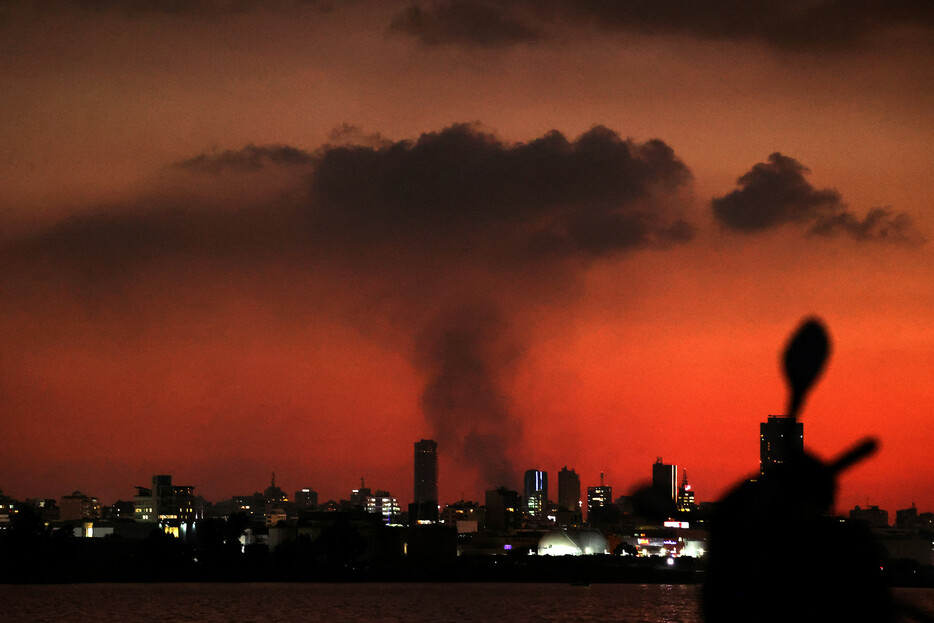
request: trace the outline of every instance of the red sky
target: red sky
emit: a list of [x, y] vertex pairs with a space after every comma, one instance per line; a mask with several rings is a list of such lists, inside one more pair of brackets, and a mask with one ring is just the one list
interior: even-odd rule
[[155, 473], [168, 473], [213, 500], [263, 489], [273, 470], [285, 490], [314, 486], [324, 499], [346, 497], [360, 480], [410, 501], [413, 441], [439, 438], [441, 500], [480, 499], [486, 486], [519, 486], [524, 469], [558, 470], [566, 464], [593, 486], [602, 470], [618, 495], [647, 480], [657, 455], [686, 469], [700, 499], [711, 500], [758, 467], [758, 423], [786, 405], [778, 358], [789, 333], [808, 314], [824, 318], [834, 344], [829, 366], [802, 415], [807, 447], [829, 458], [872, 433], [882, 450], [843, 478], [838, 509], [867, 504], [934, 511], [934, 482], [927, 467], [934, 435], [932, 291], [934, 72], [931, 14], [876, 7], [866, 15], [818, 15], [748, 14], [741, 4], [702, 16], [601, 11], [571, 0], [542, 3], [424, 2], [416, 13], [404, 2], [302, 2], [146, 1], [129, 10], [120, 2], [5, 2], [0, 9], [0, 292], [0, 489], [16, 497], [58, 497], [78, 488], [107, 502], [129, 497]]

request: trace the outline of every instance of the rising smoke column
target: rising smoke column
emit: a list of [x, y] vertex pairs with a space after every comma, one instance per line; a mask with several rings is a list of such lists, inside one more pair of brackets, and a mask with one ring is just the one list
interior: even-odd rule
[[437, 439], [444, 447], [452, 448], [462, 462], [476, 467], [487, 486], [510, 486], [518, 471], [512, 460], [522, 437], [522, 422], [514, 415], [509, 394], [509, 385], [521, 352], [513, 330], [493, 306], [467, 305], [435, 317], [416, 337], [415, 364], [427, 375], [427, 383], [421, 397], [421, 403], [425, 416]]

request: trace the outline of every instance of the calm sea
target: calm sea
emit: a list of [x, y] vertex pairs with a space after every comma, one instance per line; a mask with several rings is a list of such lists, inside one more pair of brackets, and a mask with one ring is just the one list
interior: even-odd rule
[[[559, 584], [79, 584], [69, 585], [0, 586], [0, 621], [155, 621], [164, 622], [187, 621], [261, 621], [266, 623], [299, 621], [337, 623], [347, 621], [395, 623], [450, 620], [460, 623], [503, 621], [514, 623], [571, 622], [699, 623], [696, 586], [669, 585], [600, 584], [585, 587]], [[900, 589], [897, 594], [934, 613], [934, 589]]]

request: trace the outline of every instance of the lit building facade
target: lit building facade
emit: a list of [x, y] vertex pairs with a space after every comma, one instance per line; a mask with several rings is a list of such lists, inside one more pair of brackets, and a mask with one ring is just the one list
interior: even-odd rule
[[609, 553], [607, 538], [597, 530], [554, 530], [543, 535], [539, 541], [537, 548], [537, 555], [563, 556], [600, 555]]
[[646, 556], [672, 558], [685, 557], [700, 558], [705, 556], [708, 548], [707, 541], [707, 533], [701, 530], [694, 530], [689, 528], [687, 522], [666, 522], [663, 527], [653, 528], [642, 528], [631, 536], [624, 537], [622, 541], [630, 553], [642, 557]]
[[296, 507], [300, 510], [313, 510], [317, 508], [318, 504], [318, 493], [314, 490], [310, 488], [304, 488], [295, 492], [294, 500]]
[[525, 511], [530, 517], [541, 518], [548, 500], [548, 493], [547, 472], [540, 470], [527, 470], [524, 477]]
[[395, 524], [401, 514], [401, 509], [396, 498], [391, 496], [387, 491], [379, 491], [379, 490], [365, 498], [365, 508], [368, 513], [380, 515], [386, 524]]
[[263, 495], [264, 503], [264, 518], [267, 526], [272, 526], [276, 525], [281, 521], [285, 521], [288, 516], [286, 509], [288, 505], [289, 501], [287, 494], [281, 488], [276, 485], [275, 478], [275, 472], [273, 472], [271, 478], [270, 486], [266, 488]]
[[365, 486], [365, 482], [363, 477], [361, 477], [361, 483], [360, 487], [351, 491], [350, 502], [353, 507], [361, 507], [365, 508], [367, 503], [367, 498], [372, 495], [371, 489]]
[[690, 512], [695, 510], [695, 494], [692, 487], [688, 482], [686, 470], [682, 470], [682, 480], [678, 490], [677, 509], [682, 512]]
[[472, 533], [477, 532], [482, 516], [480, 505], [475, 502], [461, 500], [452, 504], [445, 506], [442, 512], [441, 519], [444, 524], [456, 528], [459, 534]]
[[97, 519], [101, 518], [101, 505], [98, 498], [86, 495], [79, 491], [74, 491], [71, 495], [67, 495], [62, 497], [59, 505], [61, 521], [79, 521], [85, 519]]
[[601, 510], [609, 507], [612, 502], [612, 487], [604, 485], [587, 487], [587, 494], [588, 521], [593, 521], [594, 517], [601, 515]]
[[194, 486], [178, 486], [172, 485], [172, 475], [154, 475], [152, 479], [152, 488], [137, 487], [137, 494], [134, 498], [134, 518], [138, 521], [159, 523], [165, 526], [172, 526], [177, 527], [182, 522], [191, 522], [203, 516], [203, 510], [193, 492]]

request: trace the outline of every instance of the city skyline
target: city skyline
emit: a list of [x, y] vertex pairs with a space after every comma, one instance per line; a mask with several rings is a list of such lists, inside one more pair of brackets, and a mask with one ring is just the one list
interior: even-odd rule
[[[366, 485], [366, 475], [360, 479], [360, 484], [343, 492], [340, 496], [332, 497], [321, 496], [319, 492], [319, 486], [311, 486], [306, 482], [293, 488], [287, 487], [283, 489], [275, 485], [275, 473], [273, 473], [273, 485], [265, 487], [253, 487], [254, 491], [247, 491], [250, 487], [237, 489], [232, 495], [208, 500], [214, 502], [221, 500], [258, 494], [265, 489], [267, 494], [271, 489], [287, 493], [294, 489], [295, 497], [303, 493], [312, 492], [321, 503], [328, 501], [352, 500], [361, 491], [376, 491], [389, 493], [403, 505], [409, 501], [414, 503], [427, 502], [428, 498], [421, 500], [418, 495], [413, 493], [412, 500], [406, 500], [404, 496], [399, 496], [392, 490], [381, 487], [373, 488]], [[539, 470], [526, 470], [522, 476], [516, 478], [526, 483], [521, 487], [514, 487], [516, 493], [520, 494], [523, 500], [529, 500], [527, 493], [530, 487], [538, 486], [533, 484], [544, 485], [539, 492], [543, 494], [541, 501], [537, 503], [534, 511], [531, 506], [523, 509], [534, 514], [541, 515], [544, 502], [559, 503], [559, 498], [548, 493], [547, 484], [549, 470]], [[27, 493], [20, 499], [40, 499], [47, 498], [58, 499], [74, 494], [79, 494], [100, 500], [101, 496], [97, 495], [93, 489], [89, 490], [76, 489], [70, 493], [53, 496], [31, 495]], [[155, 491], [162, 487], [172, 488], [171, 481], [175, 474], [169, 474], [152, 476], [152, 486], [148, 491]], [[562, 473], [570, 473], [576, 478], [575, 482], [578, 499], [578, 510], [586, 501], [581, 493], [579, 476], [573, 469], [569, 470], [565, 464], [561, 471], [555, 471], [560, 477]], [[436, 502], [442, 507], [461, 501], [475, 501], [483, 498], [485, 490], [472, 497], [443, 499]], [[633, 487], [650, 482], [652, 478], [644, 476], [633, 481]], [[131, 501], [132, 495], [123, 495], [108, 501], [112, 503], [120, 501]], [[635, 488], [618, 488], [619, 494], [624, 496], [633, 493]], [[506, 484], [501, 484], [489, 488], [488, 490], [502, 488], [511, 490], [514, 488]], [[147, 488], [135, 485], [128, 488], [137, 490], [137, 495], [147, 495], [139, 492]], [[432, 442], [424, 439], [415, 443], [417, 454], [419, 446], [424, 447], [425, 442]], [[192, 490], [199, 488], [195, 485], [186, 485], [183, 489]], [[334, 486], [326, 485], [320, 489], [327, 490], [333, 490]], [[602, 472], [598, 479], [603, 487], [604, 474]], [[418, 464], [416, 460], [415, 474], [419, 473]], [[532, 474], [532, 481], [528, 480]], [[376, 480], [379, 485], [378, 474]], [[652, 474], [648, 470], [646, 474]], [[4, 490], [0, 488], [0, 494]], [[418, 482], [417, 475], [415, 481]]]
[[[413, 485], [409, 499], [390, 488], [379, 487], [379, 492], [392, 494], [403, 507], [410, 501], [415, 505], [432, 501], [430, 496], [441, 497], [438, 475], [438, 444], [430, 438], [414, 442], [414, 456], [411, 464]], [[758, 473], [748, 472], [744, 477], [755, 477], [773, 463], [779, 462], [787, 451], [784, 442], [777, 439], [789, 431], [793, 431], [799, 451], [803, 443], [803, 424], [797, 421], [790, 430], [786, 424], [792, 424], [786, 416], [766, 415], [766, 421], [759, 423], [759, 437], [760, 459]], [[623, 478], [629, 485], [618, 486], [611, 500], [636, 493], [646, 485], [675, 501], [679, 491], [678, 464], [665, 464], [659, 455], [651, 466], [651, 470], [640, 476], [628, 475]], [[547, 485], [549, 470], [528, 469], [514, 476], [515, 486], [507, 482], [492, 485], [474, 495], [435, 499], [440, 508], [458, 501], [483, 499], [485, 492], [495, 489], [513, 489], [522, 496], [522, 501], [529, 502], [529, 492], [541, 488], [544, 498], [534, 506], [540, 510], [545, 500], [560, 505], [560, 495], [549, 496]], [[309, 483], [304, 481], [295, 487], [295, 495], [311, 490], [321, 502], [353, 499], [359, 490], [371, 491], [370, 486], [363, 489], [367, 475], [359, 477], [360, 484], [334, 495], [338, 489], [332, 483]], [[588, 496], [582, 494], [580, 475], [565, 464], [560, 471], [553, 470], [558, 476], [559, 490], [562, 476], [569, 475], [580, 496], [579, 500], [581, 507], [587, 507], [590, 494], [597, 490], [602, 504], [605, 497], [603, 491], [613, 491], [613, 486], [606, 483], [605, 472], [601, 470], [593, 485], [583, 484]], [[262, 490], [259, 486], [252, 492], [242, 488], [216, 498], [204, 498], [213, 501], [254, 494]], [[21, 499], [61, 498], [67, 494], [38, 495], [26, 493]], [[74, 489], [73, 494], [93, 495], [96, 500], [103, 497], [80, 487]], [[125, 501], [132, 497], [122, 494], [113, 498], [111, 502]], [[717, 497], [706, 497], [702, 495], [696, 502], [715, 502]], [[275, 480], [276, 476], [273, 470], [271, 487], [265, 490], [276, 489]], [[865, 495], [863, 505], [870, 505], [872, 499]], [[331, 491], [333, 495], [321, 495], [319, 491]], [[695, 494], [694, 487], [689, 487], [692, 500]], [[155, 475], [152, 489], [157, 490]], [[383, 480], [376, 474], [377, 485]], [[686, 474], [686, 468], [682, 465], [680, 471]], [[528, 510], [536, 513], [530, 503]], [[137, 484], [129, 488], [142, 489]], [[738, 485], [741, 479], [734, 482], [732, 486]], [[913, 500], [907, 507], [916, 505]], [[453, 481], [458, 476], [455, 471]]]
[[72, 3], [4, 2], [0, 11], [0, 111], [0, 417], [0, 487], [9, 495], [59, 496], [77, 489], [115, 500], [155, 474], [175, 474], [211, 500], [233, 495], [243, 482], [262, 489], [271, 470], [296, 487], [317, 486], [323, 499], [341, 497], [364, 476], [374, 485], [412, 499], [412, 440], [436, 439], [442, 499], [475, 498], [500, 483], [520, 491], [524, 469], [572, 465], [586, 489], [602, 471], [618, 495], [649, 479], [642, 466], [660, 456], [691, 469], [691, 487], [708, 500], [759, 470], [756, 436], [766, 414], [787, 412], [778, 354], [802, 317], [822, 317], [833, 342], [827, 369], [801, 411], [809, 451], [830, 459], [869, 434], [880, 439], [880, 452], [842, 475], [839, 504], [934, 508], [934, 478], [926, 468], [934, 435], [934, 287], [934, 151], [934, 30], [929, 11], [829, 3], [716, 6], [701, 15], [663, 2], [642, 6], [555, 0], [547, 14], [534, 2], [219, 0]]
[[[695, 490], [688, 484], [686, 467], [675, 464], [664, 463], [658, 456], [648, 471], [650, 479], [640, 478], [631, 488], [614, 491], [601, 471], [598, 485], [588, 486], [584, 497], [579, 475], [565, 464], [558, 473], [558, 491], [554, 498], [547, 493], [548, 470], [529, 469], [524, 471], [522, 493], [504, 485], [492, 486], [473, 499], [441, 500], [432, 505], [431, 493], [438, 498], [437, 465], [437, 444], [432, 440], [422, 439], [414, 443], [414, 458], [412, 469], [414, 483], [412, 504], [408, 505], [409, 522], [425, 519], [435, 523], [441, 516], [440, 510], [462, 503], [478, 504], [480, 499], [497, 500], [496, 506], [502, 505], [502, 495], [516, 496], [514, 504], [521, 506], [521, 514], [537, 520], [546, 519], [545, 504], [554, 504], [557, 511], [575, 510], [580, 521], [582, 508], [588, 509], [583, 521], [590, 522], [593, 509], [616, 504], [621, 498], [640, 497], [650, 486], [656, 501], [667, 500], [672, 503], [671, 512], [687, 511], [718, 500], [702, 498], [695, 500]], [[198, 497], [210, 504], [226, 503], [255, 496], [274, 501], [288, 502], [300, 509], [305, 509], [311, 500], [311, 506], [326, 509], [337, 502], [357, 504], [369, 513], [384, 515], [386, 522], [402, 513], [406, 505], [405, 499], [388, 490], [366, 487], [365, 478], [361, 476], [359, 486], [344, 497], [320, 498], [314, 486], [295, 489], [294, 498], [276, 484], [276, 475], [273, 471], [270, 485], [264, 492], [243, 490], [228, 497], [212, 499], [194, 493], [195, 485], [172, 485], [173, 474], [152, 475], [152, 487], [133, 486], [138, 491], [132, 500], [121, 496], [107, 504], [100, 502], [100, 497], [78, 489], [60, 496], [23, 496], [19, 501], [60, 501], [64, 520], [85, 511], [88, 504], [94, 503], [98, 518], [103, 506], [118, 508], [128, 504], [130, 514], [138, 521], [149, 521], [160, 514], [159, 500], [165, 499], [170, 507], [183, 506], [189, 515], [195, 516], [194, 502]], [[760, 449], [762, 460], [759, 474], [749, 474], [753, 479], [764, 473], [775, 463], [780, 463], [788, 450], [784, 442], [775, 439], [790, 431], [795, 438], [790, 447], [801, 447], [803, 428], [800, 422], [789, 428], [792, 421], [784, 416], [769, 415], [760, 426]], [[862, 510], [858, 503], [849, 511], [838, 505], [833, 509], [837, 515], [848, 512], [852, 516], [866, 516], [876, 523], [889, 512], [867, 502]], [[919, 512], [913, 501], [909, 506], [899, 508], [892, 512], [899, 515]], [[632, 505], [630, 500], [617, 509], [623, 512]], [[424, 507], [427, 503], [435, 510], [425, 515]], [[383, 506], [392, 503], [391, 512], [383, 510]], [[1, 490], [0, 495], [16, 500]]]

